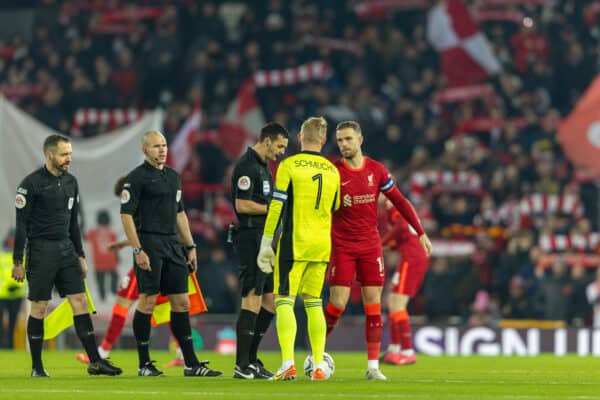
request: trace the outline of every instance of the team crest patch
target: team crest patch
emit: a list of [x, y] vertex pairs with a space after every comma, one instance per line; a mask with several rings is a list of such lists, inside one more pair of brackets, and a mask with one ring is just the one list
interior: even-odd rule
[[249, 177], [247, 176], [242, 176], [238, 179], [237, 184], [238, 188], [241, 190], [245, 191], [249, 189], [251, 185], [251, 181]]
[[15, 200], [15, 206], [17, 209], [21, 209], [25, 207], [27, 202], [25, 196], [21, 194], [17, 194]]
[[182, 192], [181, 190], [177, 190], [176, 195], [176, 202], [179, 202], [181, 199]]
[[373, 174], [369, 174], [368, 177], [368, 185], [370, 186], [374, 186], [374, 182], [373, 181], [374, 177]]
[[270, 194], [271, 190], [270, 186], [270, 182], [266, 180], [264, 180], [263, 183], [263, 195], [267, 196]]
[[121, 192], [121, 199], [120, 197], [121, 204], [125, 204], [129, 202], [131, 196], [129, 191], [125, 189]]
[[75, 198], [74, 197], [70, 197], [68, 201], [68, 210], [71, 210], [73, 207], [75, 200]]

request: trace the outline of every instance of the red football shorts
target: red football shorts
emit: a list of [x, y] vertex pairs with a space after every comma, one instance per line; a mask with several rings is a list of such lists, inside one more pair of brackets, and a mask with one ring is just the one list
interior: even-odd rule
[[361, 249], [356, 249], [342, 248], [334, 245], [332, 248], [332, 255], [331, 262], [328, 273], [328, 284], [331, 286], [343, 286], [350, 287], [355, 279], [363, 286], [383, 286], [385, 278], [385, 271], [381, 247], [379, 246], [370, 248], [365, 250]]
[[120, 285], [117, 294], [117, 296], [133, 301], [137, 300], [139, 296], [137, 282], [134, 268], [131, 268], [126, 276], [122, 277]]
[[428, 257], [424, 256], [422, 257], [411, 257], [400, 262], [392, 278], [392, 286], [393, 293], [401, 294], [409, 296], [411, 298], [415, 296], [418, 292], [425, 276], [429, 262]]

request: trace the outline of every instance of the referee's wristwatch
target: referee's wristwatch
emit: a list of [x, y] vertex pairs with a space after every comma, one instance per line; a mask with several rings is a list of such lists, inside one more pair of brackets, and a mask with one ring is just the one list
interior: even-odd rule
[[132, 248], [133, 254], [134, 256], [140, 254], [142, 251], [143, 250], [142, 247], [134, 247]]

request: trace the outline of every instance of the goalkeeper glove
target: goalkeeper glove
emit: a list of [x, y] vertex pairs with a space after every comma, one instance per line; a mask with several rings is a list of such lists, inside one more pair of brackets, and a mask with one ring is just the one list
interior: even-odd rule
[[272, 238], [270, 238], [263, 236], [261, 241], [259, 253], [257, 257], [257, 263], [260, 269], [265, 273], [272, 273], [275, 260], [275, 256], [274, 252], [272, 248]]

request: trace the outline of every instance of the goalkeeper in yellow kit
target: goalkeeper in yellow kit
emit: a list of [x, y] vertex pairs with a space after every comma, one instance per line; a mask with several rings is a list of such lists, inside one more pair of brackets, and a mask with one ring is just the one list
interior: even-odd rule
[[[274, 376], [273, 380], [295, 380], [297, 375], [294, 359], [294, 345], [297, 327], [293, 307], [297, 294], [303, 297], [308, 320], [308, 333], [315, 365], [312, 376], [312, 380], [326, 380], [329, 376], [323, 358], [326, 336], [326, 325], [322, 306], [321, 293], [331, 250], [331, 227], [332, 213], [340, 207], [340, 179], [338, 169], [319, 153], [326, 140], [327, 122], [322, 118], [311, 117], [303, 123], [298, 137], [301, 145], [301, 152], [282, 161], [277, 172], [273, 196], [267, 216], [257, 262], [262, 271], [269, 273], [274, 270], [274, 286], [277, 332], [282, 354], [282, 366]], [[273, 236], [279, 222], [281, 226], [281, 235], [276, 245], [276, 255], [272, 247]]]

